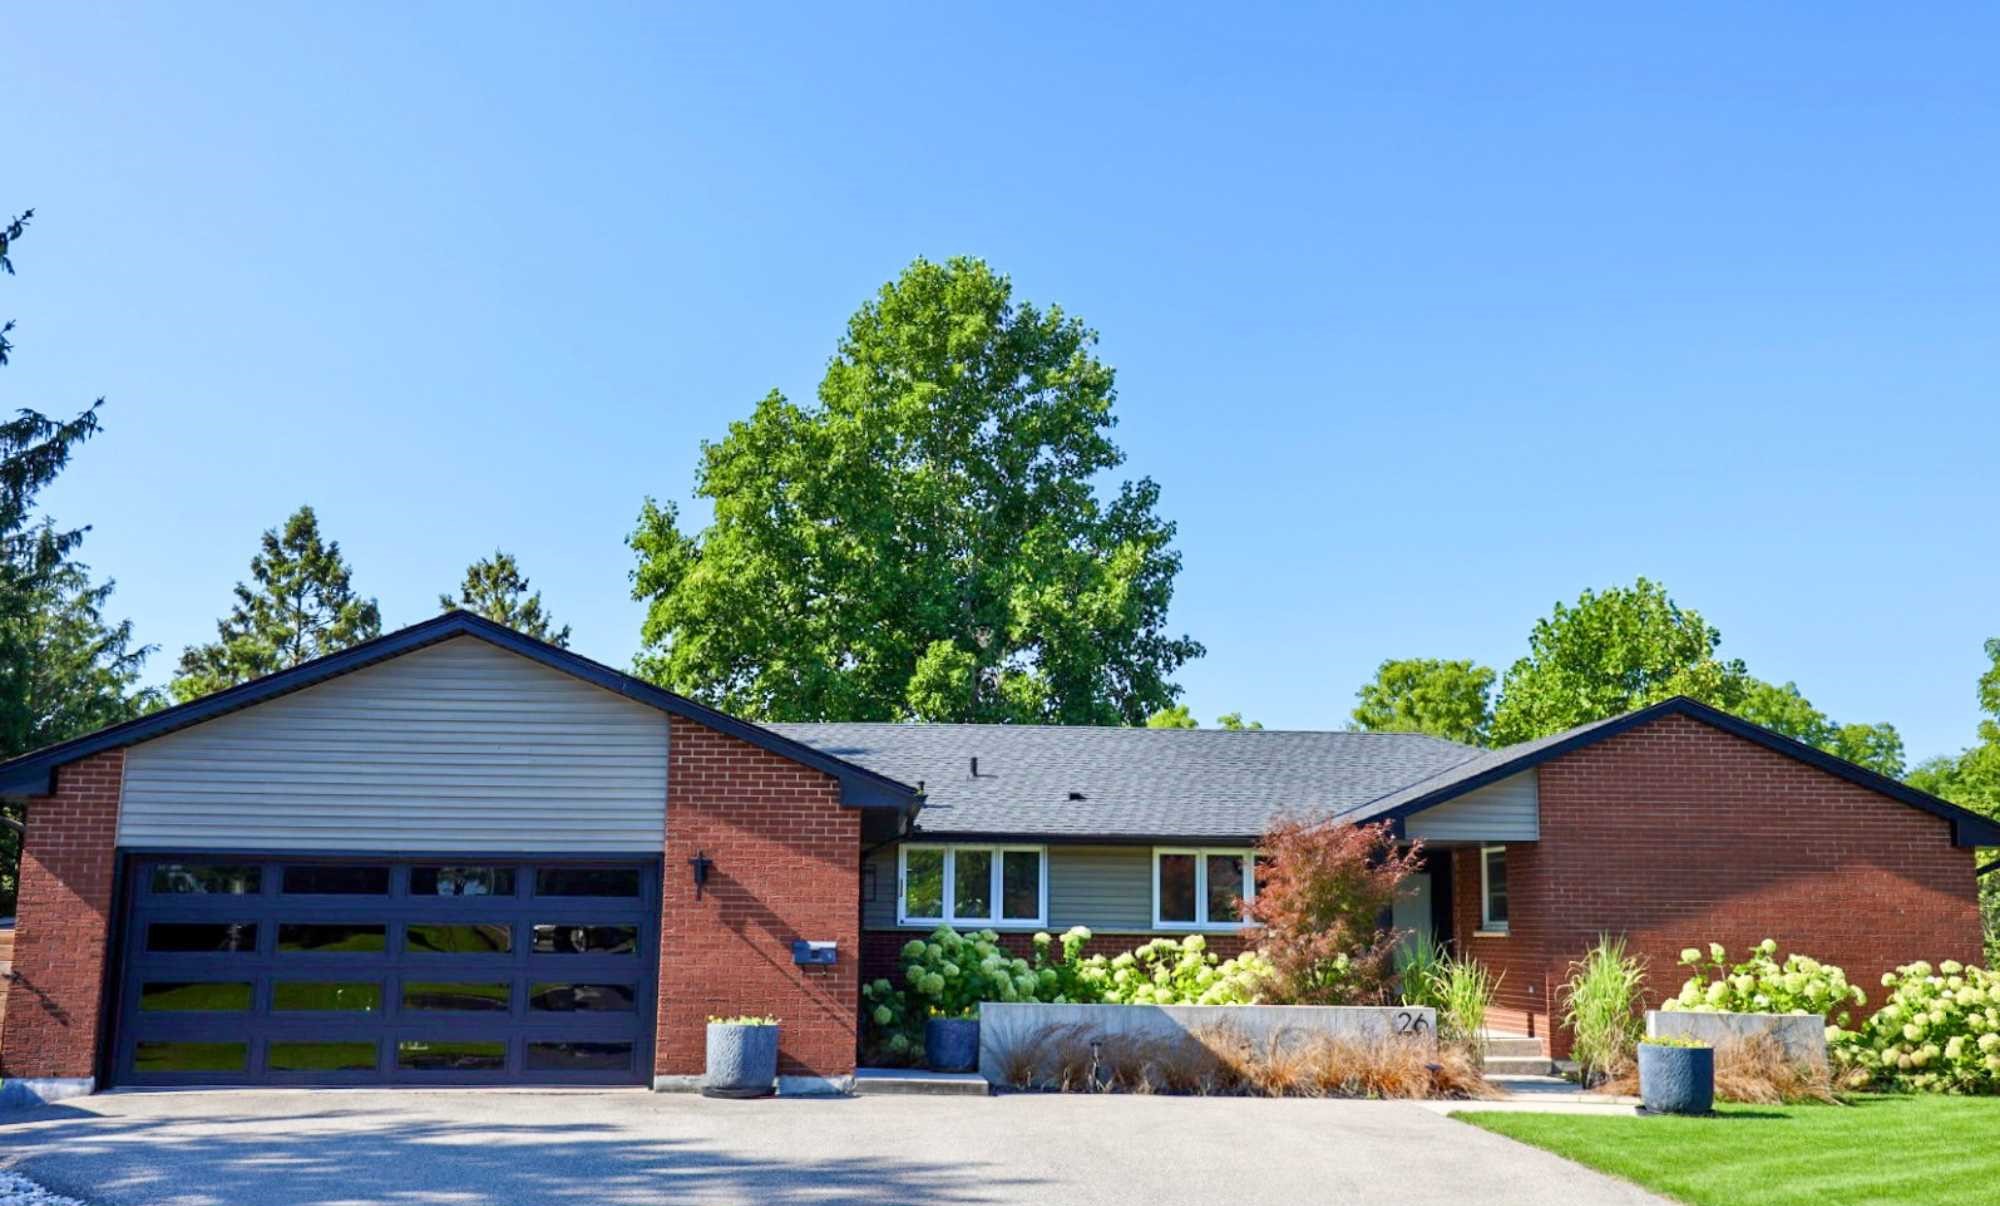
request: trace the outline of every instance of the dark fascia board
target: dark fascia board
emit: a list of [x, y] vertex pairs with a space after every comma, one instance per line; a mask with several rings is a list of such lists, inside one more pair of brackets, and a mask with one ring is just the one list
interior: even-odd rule
[[840, 784], [842, 805], [861, 808], [891, 808], [909, 812], [921, 806], [922, 795], [914, 788], [553, 645], [526, 636], [472, 613], [458, 609], [283, 671], [0, 763], [0, 797], [47, 795], [52, 789], [54, 768], [101, 751], [133, 745], [461, 635], [474, 637], [645, 705], [705, 726], [834, 777]]
[[963, 844], [1005, 844], [1059, 846], [1107, 846], [1254, 847], [1262, 841], [1261, 835], [1244, 836], [1119, 834], [1085, 835], [1067, 833], [927, 831], [917, 827], [896, 840], [908, 844], [958, 845]]
[[1676, 696], [1657, 704], [1617, 717], [1448, 785], [1368, 820], [1392, 822], [1400, 835], [1406, 817], [1548, 761], [1671, 714], [1689, 717], [1951, 822], [1954, 845], [1962, 847], [2000, 846], [2000, 823], [1831, 754], [1684, 696]]

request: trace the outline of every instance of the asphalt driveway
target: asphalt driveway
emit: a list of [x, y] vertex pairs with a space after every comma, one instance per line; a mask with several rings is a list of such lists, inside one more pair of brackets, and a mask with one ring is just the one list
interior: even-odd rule
[[882, 1097], [734, 1102], [646, 1092], [272, 1090], [115, 1093], [0, 1117], [0, 1164], [63, 1192], [106, 1206], [620, 1206], [637, 1203], [1179, 1204], [1362, 1203], [1407, 1206], [1541, 1206], [1550, 1202], [1658, 1206], [1659, 1198], [1412, 1104], [1333, 1101], [1012, 1095], [993, 1098]]

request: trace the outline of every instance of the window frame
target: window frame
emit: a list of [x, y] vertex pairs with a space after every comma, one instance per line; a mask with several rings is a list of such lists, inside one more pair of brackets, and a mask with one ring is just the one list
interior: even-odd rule
[[[1480, 923], [1476, 934], [1486, 936], [1505, 936], [1510, 933], [1509, 920], [1503, 919], [1496, 922], [1492, 917], [1491, 866], [1491, 855], [1497, 853], [1505, 866], [1507, 848], [1504, 844], [1494, 845], [1483, 845], [1479, 848], [1480, 882]], [[1511, 915], [1511, 897], [1508, 904]]]
[[[1048, 847], [1043, 845], [977, 843], [905, 843], [898, 846], [896, 914], [898, 927], [932, 929], [942, 924], [953, 928], [1032, 929], [1046, 928], [1049, 911], [1049, 866]], [[939, 851], [943, 857], [942, 870], [941, 917], [911, 917], [907, 911], [908, 855], [912, 851]], [[1033, 919], [1003, 918], [1005, 854], [1028, 853], [1036, 855], [1039, 863], [1037, 913]], [[985, 918], [956, 917], [956, 859], [959, 851], [990, 854], [989, 887], [990, 912]]]
[[[1240, 898], [1242, 912], [1255, 898], [1257, 853], [1253, 847], [1200, 847], [1162, 846], [1152, 848], [1151, 866], [1152, 921], [1154, 930], [1192, 932], [1239, 932], [1255, 924], [1246, 917], [1237, 921], [1209, 921], [1208, 916], [1208, 859], [1212, 856], [1242, 857], [1246, 891]], [[1173, 855], [1189, 855], [1195, 858], [1195, 894], [1196, 919], [1190, 922], [1163, 918], [1161, 911], [1161, 858]]]

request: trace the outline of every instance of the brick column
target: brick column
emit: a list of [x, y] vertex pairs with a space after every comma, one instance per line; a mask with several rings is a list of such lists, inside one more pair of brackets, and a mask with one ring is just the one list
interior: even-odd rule
[[[656, 1074], [665, 1077], [697, 1076], [704, 1070], [706, 1021], [710, 1015], [769, 1014], [781, 1020], [780, 1076], [842, 1078], [855, 1068], [860, 1002], [860, 813], [840, 805], [838, 783], [830, 776], [677, 716], [670, 722], [667, 830], [663, 879]], [[801, 968], [793, 963], [791, 944], [796, 938], [838, 942], [838, 962], [830, 967]], [[689, 860], [701, 851], [714, 862], [698, 901]]]
[[19, 883], [16, 940], [4, 1025], [0, 1033], [0, 1074], [8, 1078], [81, 1080], [93, 1077], [108, 951], [117, 823], [124, 753], [113, 749], [56, 769], [54, 795], [29, 798]]

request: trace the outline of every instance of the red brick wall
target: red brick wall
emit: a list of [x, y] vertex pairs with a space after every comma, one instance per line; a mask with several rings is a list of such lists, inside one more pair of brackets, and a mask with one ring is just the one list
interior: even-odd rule
[[[1679, 950], [1718, 940], [1736, 956], [1763, 938], [1838, 965], [1878, 1003], [1880, 974], [1909, 960], [1980, 959], [1981, 935], [1972, 850], [1952, 847], [1949, 822], [1687, 717], [1668, 716], [1543, 764], [1539, 770], [1542, 841], [1508, 848], [1511, 932], [1507, 938], [1472, 938], [1480, 904], [1476, 854], [1462, 851], [1455, 866], [1457, 932], [1462, 948], [1507, 974], [1499, 1002], [1510, 1011], [1547, 1011], [1549, 996], [1601, 931], [1625, 935], [1632, 950], [1648, 961], [1648, 1003], [1674, 994], [1686, 977], [1677, 964]], [[1567, 1054], [1566, 1036], [1557, 1033], [1554, 1053]]]
[[[712, 1015], [771, 1014], [781, 1019], [780, 1073], [784, 1075], [844, 1076], [855, 1068], [860, 983], [860, 813], [840, 806], [838, 784], [832, 777], [676, 716], [670, 724], [667, 833], [662, 897], [660, 1011], [655, 1071], [664, 1075], [694, 1075], [703, 1071], [706, 1018]], [[837, 941], [840, 961], [832, 967], [800, 968], [791, 961], [794, 938]], [[701, 901], [697, 901], [689, 861], [700, 850], [714, 861]]]
[[0, 1032], [0, 1076], [81, 1078], [93, 1076], [109, 931], [117, 822], [124, 752], [111, 750], [57, 769], [54, 795], [31, 798], [27, 804], [27, 830], [21, 864], [15, 946], [4, 1027]]
[[[862, 935], [863, 977], [868, 980], [879, 978], [897, 979], [901, 949], [910, 939], [924, 936], [921, 930], [870, 930]], [[1084, 955], [1115, 955], [1132, 949], [1156, 937], [1186, 938], [1184, 933], [1162, 934], [1094, 933], [1084, 947]], [[1223, 960], [1239, 954], [1250, 945], [1242, 935], [1229, 933], [1203, 933], [1209, 949]], [[1033, 959], [1033, 932], [1005, 931], [1000, 934], [1000, 946], [1019, 957]], [[1051, 930], [1053, 955], [1060, 956], [1060, 931]]]

